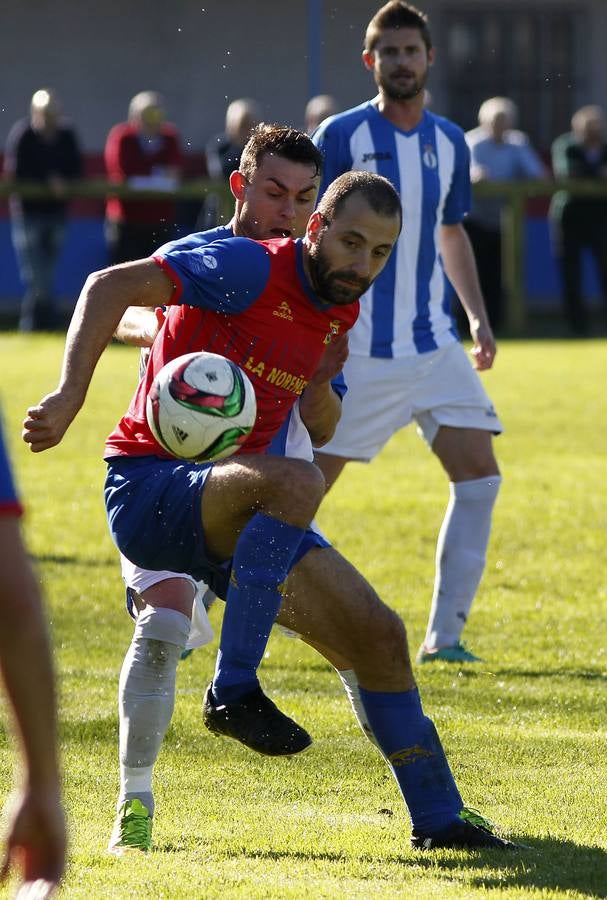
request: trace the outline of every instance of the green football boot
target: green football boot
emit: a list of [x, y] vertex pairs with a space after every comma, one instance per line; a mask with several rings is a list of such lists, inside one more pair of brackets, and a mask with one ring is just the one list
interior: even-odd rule
[[145, 852], [151, 850], [152, 826], [152, 819], [147, 808], [138, 798], [131, 800], [126, 800], [120, 807], [118, 811], [108, 846], [108, 852], [117, 856], [122, 856], [130, 853]]

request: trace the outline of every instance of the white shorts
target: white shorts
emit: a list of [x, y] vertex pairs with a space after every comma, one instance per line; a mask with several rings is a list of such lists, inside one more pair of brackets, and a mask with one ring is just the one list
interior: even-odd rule
[[126, 586], [139, 594], [158, 583], [174, 578], [183, 579], [191, 583], [193, 600], [190, 632], [185, 650], [191, 650], [209, 643], [213, 638], [214, 634], [204, 602], [206, 594], [213, 596], [204, 582], [198, 582], [189, 575], [167, 571], [152, 571], [136, 566], [120, 553], [122, 576]]
[[431, 447], [440, 426], [478, 429], [500, 434], [503, 429], [487, 394], [462, 345], [456, 342], [446, 347], [413, 357], [382, 359], [351, 355], [344, 366], [344, 376], [348, 390], [342, 402], [342, 415], [332, 439], [320, 449], [322, 453], [364, 461], [372, 460], [395, 433], [415, 420], [420, 434]]

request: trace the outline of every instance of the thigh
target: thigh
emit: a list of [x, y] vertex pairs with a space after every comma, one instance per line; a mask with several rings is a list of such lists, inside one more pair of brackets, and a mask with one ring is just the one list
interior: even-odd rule
[[126, 587], [129, 588], [137, 594], [141, 595], [148, 590], [158, 584], [176, 579], [188, 581], [194, 592], [197, 588], [197, 581], [190, 576], [184, 573], [165, 570], [154, 570], [146, 569], [136, 565], [129, 560], [121, 553], [120, 555], [121, 571], [122, 577]]
[[108, 472], [104, 492], [110, 532], [118, 548], [125, 557], [143, 569], [156, 571], [185, 572], [196, 578], [203, 578], [220, 565], [210, 555], [206, 546], [200, 512], [201, 496], [211, 468], [170, 460], [160, 460], [154, 456], [138, 459], [115, 458], [108, 461]]
[[202, 496], [202, 519], [207, 547], [216, 558], [226, 559], [232, 556], [240, 533], [252, 516], [259, 510], [297, 527], [306, 528], [310, 523], [324, 494], [324, 480], [320, 471], [314, 464], [304, 460], [265, 455], [253, 455], [224, 461], [213, 466]]
[[109, 461], [105, 495], [110, 530], [117, 547], [129, 560], [146, 569], [189, 573], [197, 580], [204, 580], [216, 591], [217, 578], [223, 578], [240, 533], [255, 512], [260, 510], [304, 529], [310, 522], [323, 495], [324, 481], [317, 467], [306, 461], [258, 455], [223, 461], [207, 466], [153, 457], [134, 459], [114, 458]]
[[414, 417], [420, 433], [430, 448], [435, 449], [435, 441], [441, 427], [486, 431], [491, 434], [500, 434], [503, 428], [479, 375], [473, 368], [463, 347], [458, 342], [429, 355], [433, 357], [433, 366], [427, 377], [419, 382], [416, 389]]

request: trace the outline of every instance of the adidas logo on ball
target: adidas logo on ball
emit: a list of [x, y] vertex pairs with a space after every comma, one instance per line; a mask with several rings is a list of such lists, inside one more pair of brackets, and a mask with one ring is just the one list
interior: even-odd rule
[[218, 354], [199, 352], [184, 355], [167, 363], [156, 376], [150, 387], [146, 401], [146, 412], [148, 423], [154, 437], [164, 451], [176, 457], [193, 462], [212, 462], [229, 456], [237, 451], [247, 439], [255, 424], [256, 412], [256, 400], [253, 385], [245, 372], [232, 361]]

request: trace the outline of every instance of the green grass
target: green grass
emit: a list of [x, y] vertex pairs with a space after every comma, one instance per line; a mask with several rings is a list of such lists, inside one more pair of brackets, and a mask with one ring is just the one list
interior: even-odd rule
[[[414, 898], [607, 897], [607, 777], [605, 717], [607, 702], [607, 341], [503, 343], [496, 368], [484, 378], [507, 430], [496, 444], [505, 480], [496, 510], [487, 571], [465, 638], [487, 662], [476, 668], [424, 667], [417, 672], [426, 708], [436, 720], [466, 802], [477, 807], [534, 848], [522, 854], [439, 852], [423, 857], [408, 850], [409, 823], [395, 787], [382, 762], [358, 731], [337, 681], [327, 665], [300, 642], [273, 636], [262, 673], [270, 694], [314, 733], [315, 745], [307, 755], [293, 760], [268, 760], [206, 734], [200, 720], [201, 694], [213, 671], [215, 643], [179, 666], [177, 710], [157, 768], [155, 851], [146, 858], [118, 861], [105, 855], [117, 789], [116, 683], [132, 627], [122, 610], [122, 590], [116, 555], [107, 533], [101, 497], [103, 440], [130, 399], [137, 372], [137, 353], [112, 346], [101, 361], [86, 405], [62, 446], [35, 458], [18, 442], [19, 424], [26, 406], [54, 387], [63, 347], [60, 337], [0, 335], [1, 388], [13, 458], [28, 511], [24, 526], [44, 584], [53, 631], [61, 695], [61, 734], [71, 846], [63, 897]], [[320, 524], [406, 620], [414, 650], [423, 636], [432, 586], [434, 545], [446, 501], [446, 483], [438, 465], [411, 428], [398, 435], [371, 466], [350, 466], [321, 511]], [[4, 794], [11, 780], [11, 748], [0, 734], [0, 792]], [[211, 616], [218, 629], [221, 613], [218, 603]]]

